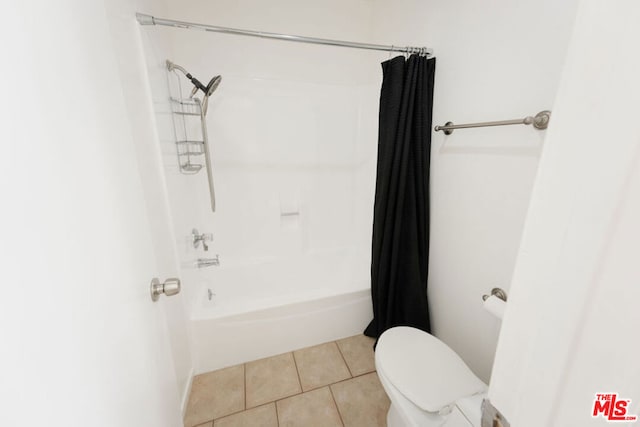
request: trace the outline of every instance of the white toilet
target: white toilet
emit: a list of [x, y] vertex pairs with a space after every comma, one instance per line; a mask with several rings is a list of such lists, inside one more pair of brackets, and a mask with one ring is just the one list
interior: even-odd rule
[[489, 387], [476, 377], [460, 357], [444, 343], [428, 333], [409, 327], [395, 327], [384, 332], [379, 338], [375, 354], [375, 363], [378, 375], [383, 386], [391, 401], [391, 405], [387, 417], [388, 427], [408, 426], [425, 427], [437, 426], [458, 427], [481, 427], [481, 405]]

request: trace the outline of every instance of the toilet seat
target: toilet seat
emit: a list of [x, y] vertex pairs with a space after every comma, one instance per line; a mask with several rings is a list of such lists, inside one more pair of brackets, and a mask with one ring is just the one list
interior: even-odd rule
[[451, 348], [435, 337], [423, 331], [408, 327], [395, 327], [386, 331], [380, 336], [376, 349], [376, 368], [403, 396], [419, 408], [430, 413], [448, 413], [459, 399], [476, 394], [486, 392], [488, 386], [475, 376], [465, 363]]

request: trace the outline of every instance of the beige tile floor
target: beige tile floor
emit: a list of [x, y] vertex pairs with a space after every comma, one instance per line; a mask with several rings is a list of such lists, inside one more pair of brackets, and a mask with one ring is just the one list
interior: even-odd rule
[[307, 348], [199, 375], [194, 378], [184, 423], [186, 427], [275, 427], [280, 426], [329, 427], [333, 426], [362, 427], [386, 426], [386, 414], [390, 403], [378, 379], [374, 366], [373, 340], [362, 335], [352, 337]]

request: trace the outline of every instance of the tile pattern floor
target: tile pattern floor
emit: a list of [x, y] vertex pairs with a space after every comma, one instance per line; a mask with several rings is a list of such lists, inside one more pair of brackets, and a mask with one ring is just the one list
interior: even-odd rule
[[199, 375], [194, 378], [184, 422], [185, 427], [235, 427], [320, 426], [373, 427], [386, 425], [386, 416], [390, 403], [375, 372], [373, 346], [373, 339], [359, 335], [352, 337], [307, 348]]

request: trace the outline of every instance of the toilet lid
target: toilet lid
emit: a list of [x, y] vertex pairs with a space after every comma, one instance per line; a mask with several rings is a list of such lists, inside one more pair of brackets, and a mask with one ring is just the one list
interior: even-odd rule
[[476, 377], [464, 362], [451, 348], [435, 337], [418, 329], [407, 327], [395, 327], [386, 331], [380, 336], [376, 349], [376, 369], [401, 393], [414, 404], [423, 410], [431, 412], [438, 412], [463, 397], [486, 391], [487, 387], [480, 379]]

